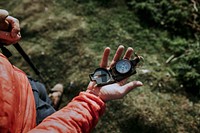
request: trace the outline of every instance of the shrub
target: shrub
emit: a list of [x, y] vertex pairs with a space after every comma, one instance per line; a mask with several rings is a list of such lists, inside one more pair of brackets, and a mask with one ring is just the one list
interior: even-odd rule
[[189, 45], [188, 49], [186, 49], [185, 53], [179, 57], [179, 62], [174, 67], [174, 69], [177, 73], [176, 78], [177, 76], [178, 81], [186, 88], [186, 92], [188, 92], [194, 95], [200, 95], [200, 60], [200, 49], [199, 42], [197, 42]]
[[180, 84], [186, 89], [186, 92], [188, 92], [194, 95], [199, 95], [200, 93], [200, 55], [199, 50], [200, 52], [200, 46], [198, 41], [194, 42], [195, 41], [188, 41], [182, 38], [177, 38], [172, 41], [172, 40], [165, 39], [164, 42], [164, 46], [167, 50], [168, 52], [172, 54], [172, 58], [171, 59], [172, 63], [170, 65], [175, 72], [177, 74], [175, 75]]
[[148, 26], [153, 26], [158, 28], [162, 28], [169, 31], [174, 35], [180, 35], [185, 37], [192, 36], [193, 36], [193, 32], [197, 32], [200, 31], [200, 15], [198, 11], [199, 10], [200, 10], [199, 2], [194, 0], [193, 1], [181, 0], [182, 1], [172, 0], [171, 1], [165, 0], [126, 0], [127, 4], [132, 11], [133, 9], [138, 16], [138, 17], [143, 20], [144, 23], [150, 25]]

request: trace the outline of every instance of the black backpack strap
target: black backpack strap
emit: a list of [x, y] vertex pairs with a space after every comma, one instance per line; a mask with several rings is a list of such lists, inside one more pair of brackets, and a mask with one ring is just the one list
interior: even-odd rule
[[2, 45], [0, 45], [0, 50], [1, 48], [2, 54], [3, 54], [8, 58], [12, 56], [12, 54], [7, 48]]

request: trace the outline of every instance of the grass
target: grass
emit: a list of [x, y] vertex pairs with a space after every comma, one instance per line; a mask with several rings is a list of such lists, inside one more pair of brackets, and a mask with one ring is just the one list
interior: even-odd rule
[[[59, 82], [63, 83], [65, 87], [65, 91], [61, 107], [65, 106], [69, 101], [81, 91], [86, 89], [89, 79], [88, 74], [92, 72], [98, 65], [104, 48], [107, 46], [111, 47], [111, 58], [119, 44], [123, 44], [126, 48], [130, 46], [134, 48], [136, 52], [144, 57], [145, 61], [142, 67], [138, 68], [138, 73], [128, 80], [141, 80], [145, 85], [133, 91], [121, 100], [112, 101], [107, 103], [107, 111], [100, 120], [93, 132], [96, 133], [104, 132], [117, 133], [129, 133], [134, 132], [138, 133], [177, 132], [198, 132], [200, 123], [199, 110], [200, 104], [198, 100], [191, 100], [191, 97], [184, 93], [182, 89], [173, 76], [173, 70], [164, 63], [171, 54], [166, 52], [163, 46], [165, 38], [170, 38], [167, 32], [165, 31], [146, 26], [136, 16], [133, 12], [129, 11], [122, 1], [111, 3], [107, 5], [100, 4], [96, 1], [76, 1], [70, 0], [66, 1], [56, 0], [50, 1], [44, 0], [40, 1], [22, 0], [17, 0], [4, 3], [3, 1], [0, 7], [8, 10], [14, 16], [20, 19], [23, 38], [20, 43], [44, 76], [46, 82], [50, 87]], [[11, 60], [14, 64], [29, 74], [37, 77], [26, 63], [12, 47], [9, 47], [14, 55]]]

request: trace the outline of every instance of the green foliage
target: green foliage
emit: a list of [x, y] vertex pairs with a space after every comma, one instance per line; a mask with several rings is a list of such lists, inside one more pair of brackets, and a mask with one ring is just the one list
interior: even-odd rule
[[179, 37], [177, 37], [173, 39], [164, 38], [163, 41], [163, 45], [167, 53], [171, 54], [172, 55], [171, 62], [173, 62], [169, 64], [172, 69], [173, 69], [175, 73], [175, 77], [176, 77], [181, 87], [183, 84], [183, 86], [187, 92], [188, 92], [195, 95], [199, 95], [200, 89], [200, 68], [197, 66], [200, 66], [200, 52], [199, 54], [200, 48], [198, 38], [196, 41], [192, 40], [187, 40], [183, 38]]
[[[150, 26], [156, 28], [163, 29], [169, 31], [171, 37], [161, 39], [162, 45], [167, 53], [172, 54], [174, 59], [178, 59], [172, 67], [175, 72], [175, 75], [179, 83], [183, 85], [187, 92], [190, 92], [194, 94], [199, 94], [200, 88], [200, 72], [198, 67], [195, 67], [200, 65], [199, 63], [200, 57], [199, 51], [199, 47], [195, 45], [191, 45], [191, 43], [199, 44], [197, 36], [199, 30], [200, 24], [200, 20], [199, 22], [200, 15], [198, 11], [200, 8], [198, 1], [188, 1], [186, 0], [176, 1], [160, 0], [162, 1], [154, 0], [127, 0], [127, 3], [130, 9], [135, 11], [138, 16], [142, 22], [144, 26]], [[193, 41], [189, 41], [189, 38], [193, 39]]]
[[186, 50], [178, 59], [175, 63], [174, 66], [174, 70], [176, 71], [177, 75], [176, 75], [178, 80], [186, 89], [186, 91], [194, 95], [200, 95], [200, 59], [200, 49], [199, 42], [193, 42], [192, 44], [188, 44], [189, 46]]
[[139, 17], [143, 22], [143, 23], [147, 24], [156, 28], [161, 28], [169, 31], [173, 34], [179, 35], [187, 37], [189, 36], [193, 36], [194, 35], [190, 32], [195, 32], [199, 31], [200, 25], [200, 20], [199, 22], [200, 16], [198, 10], [200, 10], [199, 4], [198, 1], [193, 1], [193, 3], [189, 1], [185, 0], [178, 1], [158, 0], [127, 0], [128, 1], [127, 3], [131, 10], [134, 10]]
[[106, 7], [107, 6], [113, 5], [117, 0], [75, 0], [76, 2], [81, 3], [93, 3], [93, 5], [97, 4], [98, 5]]
[[187, 40], [183, 38], [178, 37], [174, 39], [173, 40], [168, 38], [163, 38], [163, 45], [165, 49], [168, 53], [173, 54], [176, 56], [180, 56], [182, 54], [187, 50], [188, 46], [188, 42]]

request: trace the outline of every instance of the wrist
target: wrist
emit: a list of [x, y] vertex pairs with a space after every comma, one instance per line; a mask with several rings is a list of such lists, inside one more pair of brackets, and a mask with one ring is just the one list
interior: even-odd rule
[[99, 93], [97, 91], [93, 90], [86, 90], [86, 92], [94, 95], [98, 97], [99, 97]]
[[95, 90], [86, 90], [86, 93], [92, 94], [99, 98], [103, 101], [106, 102], [107, 101], [106, 98], [102, 97], [100, 93], [100, 91], [98, 91], [94, 89]]

